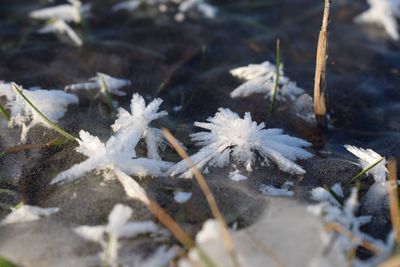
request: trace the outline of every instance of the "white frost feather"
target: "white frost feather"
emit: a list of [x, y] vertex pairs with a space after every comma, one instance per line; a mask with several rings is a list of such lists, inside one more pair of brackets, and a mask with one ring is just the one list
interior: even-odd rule
[[69, 85], [65, 87], [65, 91], [71, 90], [69, 91], [86, 90], [98, 90], [101, 95], [107, 95], [107, 92], [114, 95], [120, 96], [124, 96], [127, 94], [119, 89], [130, 85], [131, 83], [129, 80], [112, 77], [103, 73], [97, 73], [97, 76], [90, 78], [88, 82]]
[[[252, 166], [256, 160], [258, 152], [263, 159], [264, 163], [268, 164], [273, 160], [281, 170], [293, 174], [303, 174], [306, 172], [298, 165], [294, 161], [298, 159], [306, 159], [312, 157], [312, 154], [302, 148], [310, 146], [311, 144], [301, 139], [282, 134], [283, 129], [265, 129], [265, 123], [258, 124], [252, 120], [250, 113], [246, 113], [243, 119], [239, 115], [228, 109], [220, 108], [213, 118], [209, 118], [207, 123], [196, 122], [195, 125], [201, 128], [209, 130], [211, 132], [200, 132], [191, 135], [193, 141], [203, 148], [198, 152], [190, 157], [198, 169], [202, 169], [205, 166], [223, 167], [228, 165], [232, 161], [242, 164], [246, 167], [247, 171], [251, 171]], [[186, 178], [192, 177], [192, 173], [189, 165], [185, 159], [171, 168], [167, 173], [169, 175], [181, 175]]]
[[358, 16], [354, 19], [356, 23], [363, 23], [367, 24], [371, 23], [376, 24], [383, 27], [390, 37], [395, 40], [399, 40], [398, 26], [396, 18], [400, 18], [400, 0], [367, 0], [370, 8]]
[[[128, 222], [128, 221], [132, 214], [132, 210], [130, 207], [120, 204], [116, 204], [110, 213], [108, 219], [108, 224], [103, 226], [81, 226], [76, 228], [75, 232], [86, 240], [99, 243], [104, 248], [103, 258], [108, 259], [108, 265], [115, 267], [119, 265], [118, 260], [119, 238], [133, 238], [139, 235], [149, 233], [153, 233], [159, 230], [158, 226], [153, 221], [133, 222]], [[108, 258], [107, 255], [106, 249], [108, 249]]]
[[42, 217], [49, 216], [58, 212], [60, 208], [43, 208], [35, 206], [25, 205], [22, 206], [18, 208], [13, 208], [11, 213], [9, 214], [1, 221], [0, 226], [5, 225], [17, 223], [31, 222], [32, 221], [38, 220]]
[[[62, 182], [70, 182], [76, 180], [86, 173], [95, 170], [99, 171], [108, 169], [115, 170], [117, 169], [132, 175], [143, 177], [148, 175], [157, 176], [162, 175], [164, 171], [172, 165], [168, 162], [144, 158], [135, 158], [136, 154], [134, 148], [137, 143], [135, 140], [131, 141], [123, 138], [119, 139], [113, 136], [104, 144], [96, 137], [92, 136], [88, 133], [84, 131], [80, 131], [79, 147], [77, 147], [76, 151], [85, 155], [88, 156], [88, 159], [71, 167], [71, 168], [57, 175], [51, 182], [51, 184]], [[129, 141], [129, 145], [124, 142]]]
[[361, 166], [363, 170], [371, 166], [380, 160], [383, 159], [380, 163], [366, 173], [372, 175], [377, 183], [380, 182], [385, 182], [388, 171], [386, 168], [386, 159], [379, 154], [374, 151], [370, 149], [365, 149], [354, 147], [356, 146], [345, 145], [345, 148], [354, 155], [358, 157], [360, 166]]
[[157, 7], [162, 12], [168, 11], [170, 5], [174, 11], [176, 10], [174, 18], [179, 22], [183, 21], [188, 13], [192, 12], [196, 12], [200, 14], [206, 18], [212, 19], [216, 17], [218, 10], [216, 7], [209, 4], [204, 0], [128, 0], [115, 4], [112, 8], [113, 12], [122, 11], [120, 10], [134, 11], [138, 9], [142, 5], [153, 6]]
[[47, 25], [38, 30], [38, 33], [42, 34], [53, 33], [60, 37], [61, 38], [64, 36], [68, 38], [74, 45], [78, 46], [82, 46], [83, 43], [81, 38], [78, 35], [65, 21], [61, 20], [53, 20], [55, 21], [50, 21]]
[[[8, 102], [6, 106], [11, 112], [11, 119], [9, 125], [12, 126], [22, 126], [21, 141], [25, 142], [29, 129], [36, 125], [40, 124], [46, 127], [51, 128], [47, 123], [21, 96], [16, 94], [12, 88], [11, 83], [0, 84], [0, 97], [3, 96], [7, 98]], [[67, 106], [71, 104], [78, 104], [78, 98], [74, 95], [57, 90], [44, 90], [40, 89], [32, 91], [24, 89], [22, 89], [22, 93], [49, 119], [54, 122], [56, 122], [64, 116], [67, 110]]]
[[81, 1], [75, 0], [70, 0], [68, 4], [64, 4], [56, 6], [43, 8], [38, 10], [32, 11], [29, 15], [31, 18], [41, 20], [62, 20], [66, 22], [71, 22], [80, 23], [82, 18], [82, 14], [85, 15], [90, 11], [90, 5], [82, 5]]
[[[258, 93], [264, 94], [266, 98], [272, 98], [276, 79], [276, 66], [268, 61], [266, 61], [260, 64], [251, 64], [247, 66], [234, 69], [230, 71], [232, 75], [246, 81], [230, 93], [232, 98], [241, 97], [246, 97], [253, 94]], [[276, 97], [278, 101], [290, 100], [292, 101], [304, 93], [304, 90], [297, 86], [295, 82], [292, 81], [284, 75], [283, 69], [281, 64], [280, 73], [279, 84]]]
[[[171, 163], [155, 159], [143, 158], [136, 158], [135, 148], [142, 137], [143, 139], [149, 131], [149, 124], [154, 120], [166, 115], [166, 111], [158, 112], [158, 109], [162, 102], [162, 99], [156, 99], [146, 106], [144, 99], [138, 94], [134, 94], [132, 98], [131, 107], [131, 113], [121, 108], [119, 109], [118, 118], [112, 126], [114, 133], [105, 144], [100, 141], [98, 137], [95, 137], [84, 131], [80, 131], [79, 147], [76, 148], [76, 151], [88, 157], [88, 159], [80, 163], [61, 173], [54, 178], [51, 183], [57, 183], [63, 181], [74, 181], [86, 173], [93, 170], [103, 170], [107, 169], [116, 170], [120, 170], [128, 174], [142, 177], [147, 175], [158, 176], [162, 175], [165, 170], [171, 167]], [[156, 141], [152, 139], [149, 146], [152, 150], [149, 154], [156, 154], [155, 150], [159, 145]]]

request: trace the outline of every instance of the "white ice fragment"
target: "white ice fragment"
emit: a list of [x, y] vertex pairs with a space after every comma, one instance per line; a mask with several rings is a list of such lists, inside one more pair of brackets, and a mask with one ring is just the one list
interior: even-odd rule
[[[251, 171], [251, 167], [255, 162], [257, 158], [257, 153], [261, 156], [264, 162], [268, 165], [272, 160], [283, 171], [293, 174], [303, 174], [306, 172], [298, 165], [294, 161], [298, 159], [306, 159], [312, 157], [312, 154], [302, 148], [307, 147], [311, 144], [302, 139], [283, 134], [283, 129], [265, 129], [265, 123], [258, 124], [252, 120], [250, 113], [246, 113], [243, 119], [229, 109], [220, 108], [214, 117], [208, 118], [206, 123], [195, 122], [196, 126], [210, 131], [208, 132], [199, 132], [191, 135], [193, 141], [203, 147], [196, 153], [190, 157], [198, 169], [202, 170], [205, 166], [222, 167], [226, 166], [232, 161], [245, 166], [248, 171]], [[180, 177], [191, 178], [192, 174], [190, 166], [186, 160], [182, 160], [171, 168], [166, 175], [182, 175]]]
[[76, 233], [86, 240], [98, 243], [103, 247], [103, 260], [106, 260], [108, 265], [114, 267], [119, 266], [118, 257], [118, 251], [120, 246], [119, 239], [124, 238], [133, 238], [139, 235], [149, 233], [153, 233], [159, 230], [158, 226], [153, 221], [133, 222], [128, 222], [128, 221], [132, 214], [132, 210], [130, 207], [120, 204], [116, 204], [110, 213], [108, 219], [108, 225], [92, 226], [80, 226], [75, 229]]
[[399, 38], [397, 19], [400, 18], [400, 1], [396, 0], [367, 0], [370, 8], [358, 16], [353, 20], [357, 23], [370, 24], [370, 23], [382, 26], [390, 37], [395, 40], [398, 40]]
[[238, 181], [236, 182], [242, 181], [248, 179], [248, 177], [241, 174], [239, 170], [236, 170], [229, 173], [229, 178], [234, 181]]
[[38, 30], [38, 33], [42, 34], [53, 33], [57, 35], [62, 41], [64, 37], [64, 36], [76, 46], [82, 46], [83, 43], [81, 39], [78, 35], [65, 21], [58, 19], [59, 20], [54, 20], [50, 21], [47, 25]]
[[[29, 129], [38, 124], [42, 125], [48, 128], [52, 128], [23, 98], [13, 90], [10, 82], [5, 84], [0, 84], [0, 97], [2, 96], [6, 97], [8, 101], [6, 106], [10, 111], [11, 119], [9, 123], [9, 127], [18, 126], [22, 127], [21, 138], [21, 142], [25, 142]], [[67, 110], [67, 106], [71, 104], [78, 104], [78, 99], [75, 95], [66, 93], [58, 90], [47, 90], [37, 89], [33, 91], [22, 89], [22, 93], [29, 99], [31, 103], [43, 113], [47, 118], [56, 123], [64, 116]], [[18, 88], [22, 88], [19, 85]]]
[[66, 91], [88, 90], [89, 91], [93, 90], [97, 90], [101, 95], [106, 96], [108, 93], [119, 96], [124, 96], [127, 94], [119, 89], [130, 85], [132, 81], [124, 79], [116, 78], [103, 73], [97, 72], [97, 76], [90, 78], [88, 82], [69, 85], [68, 84], [65, 88]]
[[293, 187], [293, 183], [291, 182], [286, 181], [282, 186], [281, 188], [277, 188], [269, 185], [262, 184], [259, 190], [265, 195], [270, 196], [279, 196], [290, 197], [294, 195], [294, 193], [292, 189]]
[[354, 155], [358, 157], [359, 160], [359, 164], [363, 170], [371, 166], [376, 163], [380, 160], [382, 160], [380, 163], [367, 172], [367, 174], [369, 174], [373, 176], [375, 180], [375, 182], [385, 182], [386, 180], [386, 176], [388, 171], [386, 168], [386, 160], [385, 158], [374, 151], [370, 149], [365, 149], [354, 147], [356, 146], [345, 145], [345, 148]]
[[11, 213], [9, 214], [1, 221], [0, 226], [5, 225], [19, 223], [29, 222], [33, 221], [38, 220], [42, 217], [49, 216], [58, 212], [60, 208], [43, 208], [35, 206], [25, 205], [20, 206], [22, 207], [17, 208], [13, 208]]
[[[260, 64], [251, 64], [247, 66], [233, 69], [229, 72], [234, 76], [245, 81], [245, 82], [230, 93], [232, 98], [241, 97], [246, 97], [253, 94], [258, 93], [264, 94], [266, 98], [272, 98], [274, 91], [276, 78], [276, 66], [268, 61], [266, 61]], [[288, 100], [292, 101], [304, 93], [304, 90], [296, 85], [297, 84], [284, 75], [282, 64], [280, 70], [279, 86], [277, 90], [276, 99], [280, 101]]]
[[174, 198], [175, 202], [179, 203], [181, 204], [186, 202], [191, 198], [192, 194], [191, 192], [181, 192], [179, 191], [174, 193]]

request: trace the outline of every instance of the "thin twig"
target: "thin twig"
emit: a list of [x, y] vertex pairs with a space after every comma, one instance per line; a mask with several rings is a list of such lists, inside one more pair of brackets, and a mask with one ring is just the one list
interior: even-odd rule
[[316, 59], [315, 81], [314, 86], [314, 112], [316, 116], [318, 123], [322, 126], [326, 126], [326, 114], [327, 110], [326, 105], [326, 64], [328, 53], [328, 27], [329, 15], [331, 0], [325, 0], [325, 5], [322, 24], [318, 40]]
[[396, 236], [396, 241], [399, 246], [400, 242], [400, 215], [399, 202], [397, 186], [397, 171], [396, 160], [394, 159], [390, 159], [388, 163], [389, 179], [389, 185], [388, 191], [389, 189], [390, 209], [390, 213], [392, 224], [392, 226]]
[[340, 225], [341, 224], [335, 223], [330, 223], [325, 226], [326, 231], [334, 231], [338, 233], [348, 237], [349, 238], [354, 242], [359, 244], [359, 246], [363, 247], [369, 251], [375, 254], [379, 254], [382, 253], [382, 250], [371, 243], [365, 240], [363, 240], [355, 236], [351, 232]]
[[393, 257], [379, 265], [378, 267], [399, 267], [400, 265], [400, 255], [397, 255]]
[[279, 258], [279, 257], [270, 247], [263, 243], [252, 234], [249, 230], [245, 232], [249, 237], [255, 244], [257, 248], [261, 249], [265, 254], [269, 255], [274, 262], [275, 262], [278, 267], [286, 267], [285, 263]]
[[219, 222], [221, 229], [224, 244], [230, 257], [235, 267], [239, 267], [240, 266], [235, 253], [233, 241], [230, 235], [225, 221], [219, 209], [215, 199], [204, 177], [195, 165], [186, 152], [172, 134], [168, 130], [164, 128], [162, 131], [165, 137], [172, 146], [176, 150], [180, 157], [188, 162], [195, 177], [201, 189], [205, 196], [212, 213], [215, 219]]

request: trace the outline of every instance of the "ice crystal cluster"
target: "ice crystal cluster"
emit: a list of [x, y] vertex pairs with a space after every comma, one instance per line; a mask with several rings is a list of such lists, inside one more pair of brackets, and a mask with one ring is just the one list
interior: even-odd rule
[[48, 124], [35, 110], [29, 103], [13, 90], [16, 89], [21, 89], [21, 91], [30, 101], [34, 106], [39, 107], [41, 112], [49, 119], [53, 122], [58, 122], [63, 117], [66, 112], [68, 105], [78, 103], [78, 98], [74, 95], [57, 90], [42, 90], [44, 89], [26, 90], [21, 87], [11, 83], [0, 84], [0, 97], [3, 96], [8, 100], [6, 106], [10, 111], [11, 119], [9, 123], [9, 127], [18, 126], [22, 127], [21, 138], [21, 142], [25, 142], [27, 137], [28, 131], [34, 126], [39, 124], [46, 127], [51, 128]]
[[98, 91], [98, 95], [100, 94], [105, 96], [109, 93], [118, 96], [124, 96], [127, 94], [121, 90], [122, 88], [130, 85], [131, 84], [130, 80], [122, 79], [113, 77], [103, 73], [99, 73], [94, 77], [90, 78], [88, 82], [82, 83], [73, 84], [65, 86], [65, 91], [76, 91], [81, 90], [94, 91]]
[[349, 145], [345, 145], [345, 147], [349, 152], [358, 157], [359, 161], [359, 164], [362, 169], [366, 169], [381, 160], [383, 160], [381, 162], [366, 173], [367, 174], [372, 175], [376, 183], [381, 183], [386, 181], [386, 178], [388, 170], [386, 168], [386, 159], [374, 151], [370, 149], [364, 149]]
[[[266, 98], [272, 98], [275, 86], [276, 78], [277, 80], [276, 66], [268, 61], [266, 61], [260, 64], [251, 64], [247, 66], [236, 68], [230, 71], [232, 75], [244, 81], [245, 82], [231, 92], [231, 98], [242, 97], [247, 97], [256, 93], [264, 94]], [[297, 84], [284, 75], [282, 64], [279, 69], [280, 73], [277, 92], [276, 99], [280, 101], [290, 100], [292, 101], [304, 93], [303, 89], [297, 86]]]
[[21, 207], [16, 208], [12, 208], [12, 212], [9, 214], [0, 222], [0, 226], [5, 225], [19, 223], [29, 222], [38, 220], [42, 217], [49, 216], [58, 212], [60, 208], [43, 208], [35, 206], [26, 205], [22, 205]]
[[82, 21], [82, 17], [87, 16], [90, 10], [91, 6], [88, 4], [83, 5], [79, 0], [68, 0], [69, 4], [63, 4], [51, 7], [44, 8], [30, 12], [29, 16], [34, 19], [46, 21], [46, 25], [37, 31], [42, 34], [49, 33], [53, 33], [57, 35], [61, 40], [65, 39], [70, 41], [77, 46], [81, 46], [83, 43], [81, 39], [75, 32], [68, 23], [79, 23]]
[[[344, 203], [343, 208], [340, 204], [326, 189], [320, 187], [312, 190], [312, 199], [320, 202], [321, 203], [314, 206], [310, 206], [308, 210], [317, 215], [322, 216], [326, 224], [337, 224], [346, 232], [351, 233], [349, 234], [340, 233], [337, 237], [335, 243], [342, 251], [346, 255], [366, 241], [368, 242], [381, 251], [381, 253], [371, 259], [364, 261], [357, 259], [354, 265], [357, 266], [374, 266], [388, 256], [392, 250], [394, 245], [394, 237], [393, 232], [389, 234], [388, 239], [386, 243], [372, 237], [367, 234], [362, 232], [360, 228], [371, 221], [371, 216], [356, 216], [359, 204], [357, 199], [358, 193], [356, 189], [353, 189], [349, 198]], [[331, 189], [336, 195], [342, 199], [344, 197], [341, 185], [337, 183]]]
[[[134, 94], [131, 103], [131, 113], [122, 108], [119, 109], [118, 118], [112, 126], [114, 133], [106, 143], [101, 142], [99, 138], [91, 135], [88, 132], [80, 131], [79, 145], [76, 149], [76, 151], [88, 157], [88, 159], [57, 175], [51, 182], [56, 183], [64, 181], [73, 181], [79, 178], [86, 173], [95, 170], [99, 171], [108, 169], [111, 170], [120, 170], [128, 174], [135, 175], [141, 177], [148, 175], [160, 176], [167, 169], [171, 167], [171, 163], [160, 160], [158, 149], [163, 140], [161, 136], [157, 134], [159, 130], [154, 128], [149, 127], [150, 122], [168, 114], [164, 111], [158, 113], [158, 109], [162, 102], [162, 99], [154, 99], [147, 107], [144, 99], [138, 94]], [[138, 143], [144, 137], [147, 144], [149, 158], [137, 157], [135, 150]], [[149, 139], [148, 135], [152, 136]]]
[[[262, 159], [263, 164], [268, 164], [272, 161], [283, 171], [293, 174], [303, 174], [306, 172], [298, 165], [294, 161], [298, 159], [306, 159], [313, 156], [302, 147], [310, 147], [310, 143], [298, 138], [283, 134], [283, 129], [266, 129], [264, 123], [257, 124], [251, 117], [250, 113], [246, 113], [243, 118], [229, 109], [220, 108], [215, 116], [207, 119], [208, 122], [195, 122], [195, 126], [208, 130], [207, 132], [199, 132], [191, 135], [192, 140], [202, 147], [198, 152], [190, 157], [194, 164], [200, 169], [206, 166], [221, 167], [227, 166], [232, 161], [245, 166], [246, 170], [250, 172], [259, 154]], [[192, 177], [190, 166], [185, 159], [171, 168], [167, 174], [172, 175], [180, 175], [186, 178]]]
[[218, 10], [217, 8], [209, 4], [204, 0], [127, 0], [114, 5], [112, 9], [115, 11], [125, 10], [132, 11], [136, 10], [142, 6], [153, 6], [157, 8], [161, 12], [167, 12], [171, 9], [174, 14], [174, 17], [176, 21], [180, 22], [184, 21], [187, 15], [191, 13], [196, 13], [200, 14], [206, 18], [212, 19], [216, 17]]
[[76, 228], [75, 232], [86, 240], [98, 243], [102, 246], [103, 252], [101, 256], [104, 262], [106, 262], [108, 266], [116, 267], [120, 266], [118, 261], [119, 239], [126, 238], [133, 238], [142, 234], [153, 233], [160, 231], [158, 227], [153, 221], [133, 222], [128, 222], [132, 214], [132, 210], [130, 207], [120, 204], [116, 204], [108, 216], [108, 225], [90, 226], [81, 226]]
[[397, 19], [400, 18], [400, 0], [367, 0], [370, 8], [355, 18], [355, 22], [360, 23], [371, 24], [369, 23], [376, 24], [382, 26], [390, 37], [395, 40], [399, 40], [399, 36], [398, 29]]
[[291, 197], [294, 195], [293, 186], [294, 186], [293, 182], [286, 181], [282, 186], [283, 187], [279, 188], [269, 185], [262, 184], [259, 189], [260, 192], [265, 195], [269, 196], [278, 197], [278, 196], [285, 197]]

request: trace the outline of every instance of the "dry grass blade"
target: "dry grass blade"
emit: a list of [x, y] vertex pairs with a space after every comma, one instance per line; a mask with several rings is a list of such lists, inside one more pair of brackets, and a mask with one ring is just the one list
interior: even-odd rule
[[389, 194], [390, 208], [390, 212], [393, 230], [394, 230], [396, 237], [396, 241], [399, 246], [400, 242], [400, 214], [399, 203], [397, 185], [397, 171], [396, 160], [392, 159], [390, 159], [388, 163], [389, 179]]
[[194, 242], [190, 237], [159, 205], [153, 200], [149, 198], [143, 188], [133, 179], [128, 175], [121, 171], [117, 169], [115, 171], [116, 177], [121, 183], [123, 185], [124, 189], [129, 197], [142, 201], [147, 207], [157, 218], [162, 224], [166, 226], [182, 245], [189, 249], [194, 246]]
[[334, 231], [338, 233], [348, 237], [349, 238], [354, 242], [360, 244], [358, 245], [366, 249], [375, 254], [379, 254], [382, 253], [381, 249], [380, 249], [371, 243], [365, 240], [362, 240], [353, 235], [350, 231], [344, 228], [339, 224], [335, 223], [330, 223], [325, 226], [326, 231]]
[[400, 265], [400, 255], [396, 255], [398, 256], [395, 256], [386, 261], [378, 266], [379, 267], [399, 267]]
[[273, 261], [275, 262], [276, 266], [281, 267], [286, 267], [286, 265], [284, 263], [274, 251], [269, 247], [263, 243], [253, 235], [250, 231], [246, 231], [246, 233], [254, 244], [255, 244], [258, 249], [262, 250], [265, 254], [270, 256]]
[[331, 0], [325, 0], [325, 5], [321, 30], [319, 34], [317, 49], [316, 60], [315, 80], [314, 87], [314, 112], [318, 121], [319, 125], [326, 126], [326, 114], [327, 110], [326, 105], [326, 64], [328, 53], [328, 25], [329, 15]]
[[[115, 169], [116, 178], [120, 181], [127, 195], [131, 198], [142, 201], [146, 206], [157, 218], [175, 237], [186, 249], [190, 249], [195, 247], [195, 244], [191, 237], [185, 232], [169, 214], [165, 212], [165, 210], [156, 202], [149, 197], [147, 195], [144, 189], [133, 179], [128, 175], [121, 170]], [[206, 267], [217, 267], [211, 260], [200, 248], [196, 248], [202, 261]]]
[[214, 218], [218, 221], [220, 225], [224, 244], [231, 259], [235, 267], [240, 266], [235, 253], [233, 241], [229, 233], [227, 226], [223, 217], [219, 209], [215, 199], [204, 177], [195, 165], [186, 152], [179, 143], [167, 129], [162, 129], [163, 133], [165, 137], [168, 141], [174, 148], [182, 159], [186, 160], [189, 164], [194, 175], [201, 189], [205, 196]]

